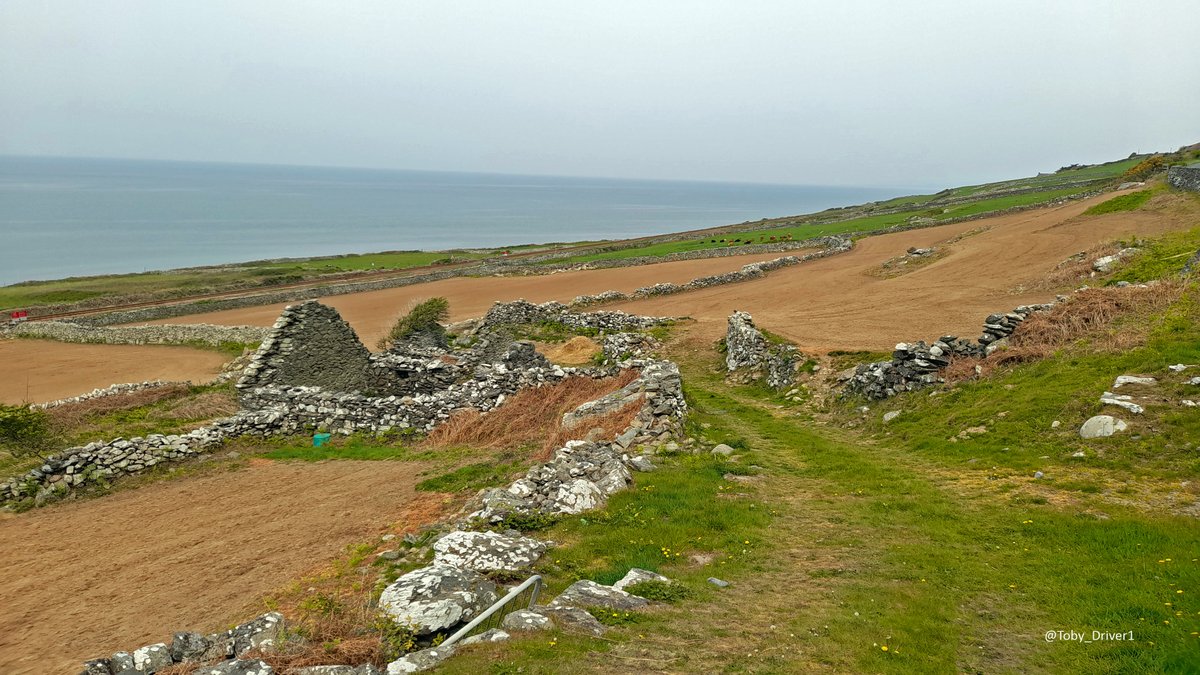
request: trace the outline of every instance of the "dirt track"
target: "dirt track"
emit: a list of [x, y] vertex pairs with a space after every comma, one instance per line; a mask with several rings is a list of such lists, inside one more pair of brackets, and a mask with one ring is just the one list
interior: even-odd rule
[[227, 358], [217, 352], [184, 347], [160, 346], [72, 344], [43, 340], [0, 340], [0, 402], [14, 405], [23, 401], [44, 402], [77, 395], [113, 384], [160, 379], [166, 380], [203, 382], [213, 379]]
[[0, 568], [5, 571], [0, 598], [0, 673], [77, 673], [83, 660], [163, 640], [169, 643], [172, 631], [190, 629], [213, 632], [262, 612], [259, 598], [336, 557], [346, 545], [362, 542], [385, 532], [435, 520], [443, 496], [412, 491], [421, 464], [390, 462], [257, 463], [241, 470], [181, 481], [163, 482], [99, 499], [67, 504], [0, 519]]
[[[849, 253], [771, 272], [765, 279], [615, 305], [619, 309], [645, 314], [688, 315], [698, 319], [701, 331], [715, 339], [723, 331], [726, 318], [735, 309], [750, 311], [760, 325], [790, 338], [806, 349], [890, 349], [898, 340], [935, 338], [948, 332], [975, 337], [986, 315], [1025, 303], [1050, 300], [1050, 292], [1011, 292], [1018, 286], [1039, 280], [1065, 258], [1103, 242], [1129, 235], [1153, 235], [1196, 225], [1196, 219], [1174, 211], [1118, 213], [1099, 217], [1075, 218], [1091, 205], [1109, 198], [1110, 194], [1066, 205], [949, 225], [865, 238]], [[454, 320], [481, 315], [496, 299], [568, 300], [578, 295], [613, 289], [627, 291], [657, 282], [678, 282], [778, 256], [766, 255], [557, 274], [548, 277], [460, 278], [416, 286], [329, 298], [327, 302], [338, 309], [368, 343], [373, 344], [395, 317], [413, 299], [442, 295], [449, 299]], [[868, 274], [886, 260], [904, 253], [909, 247], [945, 246], [948, 256], [901, 276], [885, 279]], [[196, 315], [171, 321], [271, 325], [282, 305]], [[982, 227], [983, 231], [947, 245], [947, 240]]]

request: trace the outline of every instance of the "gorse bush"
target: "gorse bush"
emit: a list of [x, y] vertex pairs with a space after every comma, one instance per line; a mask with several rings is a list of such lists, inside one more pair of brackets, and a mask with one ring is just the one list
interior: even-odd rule
[[0, 447], [15, 457], [34, 455], [40, 456], [56, 447], [55, 436], [50, 418], [44, 410], [31, 408], [24, 405], [8, 405], [0, 404]]
[[1161, 155], [1154, 155], [1142, 161], [1129, 169], [1123, 174], [1123, 178], [1130, 180], [1142, 180], [1165, 168], [1167, 164], [1166, 159]]
[[405, 315], [399, 318], [385, 337], [380, 340], [379, 345], [381, 349], [389, 348], [398, 342], [418, 333], [427, 332], [435, 333], [441, 336], [446, 332], [440, 324], [449, 317], [449, 309], [448, 300], [443, 297], [434, 297], [417, 304]]

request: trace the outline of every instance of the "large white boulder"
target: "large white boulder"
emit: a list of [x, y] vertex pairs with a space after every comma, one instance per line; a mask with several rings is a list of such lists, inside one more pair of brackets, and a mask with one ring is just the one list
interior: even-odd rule
[[388, 586], [380, 596], [379, 606], [389, 617], [399, 623], [413, 626], [418, 635], [426, 635], [449, 628], [472, 618], [497, 600], [496, 585], [473, 570], [436, 563], [430, 566], [407, 573]]
[[1108, 437], [1126, 429], [1127, 425], [1124, 421], [1108, 415], [1097, 415], [1087, 420], [1081, 427], [1079, 432], [1081, 437], [1085, 439]]

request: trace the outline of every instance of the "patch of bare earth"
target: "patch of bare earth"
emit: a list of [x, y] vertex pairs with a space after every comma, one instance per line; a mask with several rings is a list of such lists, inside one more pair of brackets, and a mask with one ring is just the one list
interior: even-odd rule
[[0, 565], [5, 570], [0, 593], [0, 673], [75, 672], [86, 659], [169, 639], [174, 630], [216, 631], [263, 611], [261, 596], [337, 558], [349, 545], [436, 519], [451, 499], [446, 495], [415, 492], [414, 486], [425, 463], [331, 461], [314, 463], [255, 462], [240, 470], [178, 481], [160, 482], [100, 499], [72, 502], [0, 519]]
[[179, 346], [79, 344], [27, 339], [0, 340], [0, 359], [4, 372], [0, 379], [0, 402], [9, 404], [46, 402], [75, 396], [114, 384], [155, 380], [205, 382], [212, 380], [220, 371], [227, 358], [218, 352]]

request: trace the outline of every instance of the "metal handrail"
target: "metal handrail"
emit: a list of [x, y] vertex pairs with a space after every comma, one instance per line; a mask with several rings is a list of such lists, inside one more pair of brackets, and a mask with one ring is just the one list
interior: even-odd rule
[[532, 589], [527, 607], [533, 607], [537, 600], [542, 586], [542, 576], [534, 575], [520, 584], [462, 628], [443, 641], [440, 646], [444, 647], [449, 646], [467, 636], [477, 627], [482, 624], [527, 590]]

